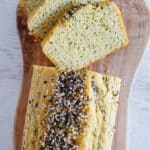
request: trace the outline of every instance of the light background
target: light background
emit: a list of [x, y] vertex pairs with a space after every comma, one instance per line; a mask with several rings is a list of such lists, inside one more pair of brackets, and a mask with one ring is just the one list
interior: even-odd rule
[[[0, 0], [0, 150], [13, 150], [13, 128], [14, 118], [15, 112], [20, 90], [21, 85], [22, 69], [22, 61], [21, 50], [19, 40], [17, 35], [16, 22], [16, 8], [18, 0]], [[128, 128], [129, 136], [129, 150], [150, 150], [150, 46], [148, 46], [144, 57], [142, 61], [136, 76], [132, 89], [129, 101], [129, 130]], [[150, 5], [150, 0], [147, 0], [149, 7]]]

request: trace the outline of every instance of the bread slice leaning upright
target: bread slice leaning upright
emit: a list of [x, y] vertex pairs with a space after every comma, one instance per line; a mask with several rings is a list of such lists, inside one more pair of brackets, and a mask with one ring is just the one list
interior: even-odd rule
[[63, 70], [59, 70], [55, 68], [43, 67], [38, 66], [34, 66], [34, 70], [32, 80], [27, 110], [23, 135], [22, 150], [52, 150], [50, 149], [63, 150], [111, 150], [112, 141], [114, 133], [115, 120], [118, 107], [118, 101], [121, 82], [119, 78], [100, 74], [93, 72], [81, 70], [82, 71]]
[[68, 11], [65, 15], [57, 25], [53, 27], [42, 42], [42, 46], [44, 54], [58, 67], [63, 68], [71, 68], [77, 70], [82, 68], [114, 51], [126, 46], [128, 43], [128, 38], [125, 29], [120, 11], [116, 4], [112, 2], [106, 1], [107, 2], [102, 2], [96, 5], [96, 6], [88, 4], [89, 5], [73, 7], [69, 12]]
[[40, 6], [45, 0], [19, 0], [19, 8], [22, 9], [23, 12], [28, 16], [32, 14], [34, 10]]

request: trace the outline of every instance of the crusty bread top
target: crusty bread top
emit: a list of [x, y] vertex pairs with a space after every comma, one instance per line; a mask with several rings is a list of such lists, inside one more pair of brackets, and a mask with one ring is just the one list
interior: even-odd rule
[[[23, 143], [22, 150], [34, 150], [32, 149], [40, 150], [45, 148], [50, 149], [51, 146], [59, 148], [63, 148], [72, 149], [76, 148], [80, 150], [94, 150], [111, 150], [107, 147], [111, 147], [113, 131], [113, 129], [115, 122], [115, 116], [117, 109], [118, 96], [120, 87], [120, 80], [119, 78], [102, 75], [94, 72], [85, 71], [77, 72], [71, 71], [63, 72], [55, 68], [51, 68], [45, 67], [34, 66], [34, 69], [28, 105], [24, 130]], [[55, 137], [57, 134], [58, 138], [56, 140]], [[109, 118], [110, 115], [113, 118]]]
[[70, 68], [75, 70], [80, 69], [99, 59], [104, 57], [110, 53], [116, 50], [126, 46], [128, 43], [128, 39], [119, 8], [117, 7], [115, 3], [106, 1], [108, 2], [102, 2], [95, 6], [89, 4], [84, 6], [80, 6], [80, 8], [74, 13], [66, 13], [64, 17], [60, 21], [60, 22], [51, 29], [45, 38], [42, 42], [43, 51], [48, 58], [58, 67], [63, 68]]

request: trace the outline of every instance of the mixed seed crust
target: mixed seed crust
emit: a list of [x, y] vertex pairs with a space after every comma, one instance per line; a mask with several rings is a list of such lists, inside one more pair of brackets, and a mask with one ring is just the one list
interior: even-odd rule
[[110, 150], [114, 133], [115, 120], [118, 106], [118, 96], [120, 88], [120, 79], [116, 77], [113, 77], [99, 74], [94, 72], [82, 70], [78, 71], [66, 70], [61, 70], [56, 68], [50, 67], [46, 67], [34, 66], [33, 76], [32, 79], [28, 105], [26, 114], [25, 123], [22, 142], [22, 150], [88, 150]]
[[88, 110], [88, 106], [87, 104], [88, 100], [84, 90], [85, 88], [85, 78], [84, 71], [80, 72], [80, 73], [72, 71], [67, 71], [69, 72], [61, 72], [59, 76], [57, 77], [56, 82], [56, 87], [53, 91], [53, 96], [48, 97], [48, 104], [47, 106], [48, 108], [45, 114], [45, 117], [42, 122], [45, 124], [45, 122], [49, 122], [47, 124], [47, 129], [44, 133], [44, 138], [40, 143], [40, 150], [44, 150], [45, 149], [49, 150], [58, 149], [66, 149], [73, 150], [77, 149], [78, 146], [77, 146], [75, 141], [78, 135], [84, 134], [84, 128], [80, 125], [82, 124], [86, 124], [86, 120], [89, 114]]

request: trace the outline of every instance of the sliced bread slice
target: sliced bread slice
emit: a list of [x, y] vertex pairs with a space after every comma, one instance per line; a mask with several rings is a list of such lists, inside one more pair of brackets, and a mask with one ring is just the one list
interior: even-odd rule
[[112, 141], [114, 133], [114, 129], [116, 117], [116, 115], [118, 108], [119, 94], [121, 82], [120, 78], [103, 75], [95, 72], [87, 71], [77, 71], [59, 70], [55, 68], [43, 67], [38, 66], [34, 66], [34, 70], [32, 80], [27, 110], [23, 135], [22, 150], [49, 150], [53, 149], [62, 150], [111, 150]]
[[116, 4], [112, 2], [103, 2], [95, 6], [89, 4], [85, 6], [75, 7], [71, 10], [65, 16], [48, 34], [43, 41], [42, 44], [43, 51], [48, 58], [58, 67], [63, 68], [71, 68], [75, 70], [80, 69], [101, 58], [116, 50], [120, 49], [128, 44], [128, 39], [123, 22], [120, 11]]
[[66, 11], [74, 5], [85, 4], [89, 2], [94, 3], [102, 1], [105, 1], [103, 0], [45, 0], [45, 2], [33, 12], [30, 16], [28, 20], [28, 27], [31, 32], [35, 37], [39, 39], [43, 39], [47, 33], [51, 28], [58, 20], [64, 11]]
[[28, 17], [33, 11], [34, 10], [41, 5], [42, 5], [42, 3], [46, 0], [19, 0], [19, 7], [25, 12]]

